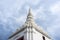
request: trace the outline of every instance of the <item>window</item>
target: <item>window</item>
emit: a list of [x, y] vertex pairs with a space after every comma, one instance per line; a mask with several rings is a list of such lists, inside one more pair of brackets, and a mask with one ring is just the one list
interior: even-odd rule
[[45, 37], [43, 35], [43, 40], [45, 40]]
[[24, 40], [24, 36], [17, 39], [18, 40]]

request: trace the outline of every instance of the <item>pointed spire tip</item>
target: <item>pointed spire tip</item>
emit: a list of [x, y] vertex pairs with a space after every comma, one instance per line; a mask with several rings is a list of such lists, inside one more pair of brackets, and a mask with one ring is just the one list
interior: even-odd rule
[[29, 11], [27, 16], [27, 20], [33, 20], [33, 16], [31, 12], [31, 8], [29, 8]]

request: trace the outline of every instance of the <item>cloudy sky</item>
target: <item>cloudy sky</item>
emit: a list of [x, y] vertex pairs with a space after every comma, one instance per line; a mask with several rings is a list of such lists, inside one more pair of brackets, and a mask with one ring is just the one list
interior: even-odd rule
[[42, 26], [44, 30], [45, 30], [49, 33], [53, 40], [60, 40], [60, 30], [59, 32], [60, 28], [60, 0], [0, 0], [0, 40], [8, 40], [8, 38], [11, 34], [15, 32], [17, 28], [18, 28], [25, 22], [26, 18], [26, 17], [28, 13], [29, 8], [33, 9], [32, 10], [32, 13], [34, 17], [35, 21], [38, 25]]

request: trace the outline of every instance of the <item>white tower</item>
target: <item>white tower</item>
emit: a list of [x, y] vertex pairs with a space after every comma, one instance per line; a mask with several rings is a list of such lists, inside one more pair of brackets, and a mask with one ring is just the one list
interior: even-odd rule
[[30, 8], [29, 11], [26, 21], [24, 25], [22, 25], [22, 28], [21, 26], [19, 30], [18, 30], [9, 37], [9, 40], [51, 40], [51, 39], [47, 33], [40, 27], [35, 23], [33, 17], [31, 13], [31, 12]]

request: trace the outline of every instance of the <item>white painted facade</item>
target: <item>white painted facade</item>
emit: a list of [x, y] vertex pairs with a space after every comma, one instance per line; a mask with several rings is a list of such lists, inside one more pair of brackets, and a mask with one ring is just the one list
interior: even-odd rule
[[35, 23], [33, 20], [32, 16], [30, 12], [30, 11], [29, 9], [29, 13], [27, 17], [27, 21], [25, 23], [18, 31], [19, 32], [16, 32], [12, 35], [11, 36], [9, 39], [10, 40], [16, 40], [21, 37], [24, 36], [24, 40], [43, 40], [43, 35], [45, 38], [45, 40], [51, 40], [51, 39], [45, 31], [42, 30], [44, 29], [39, 28]]

